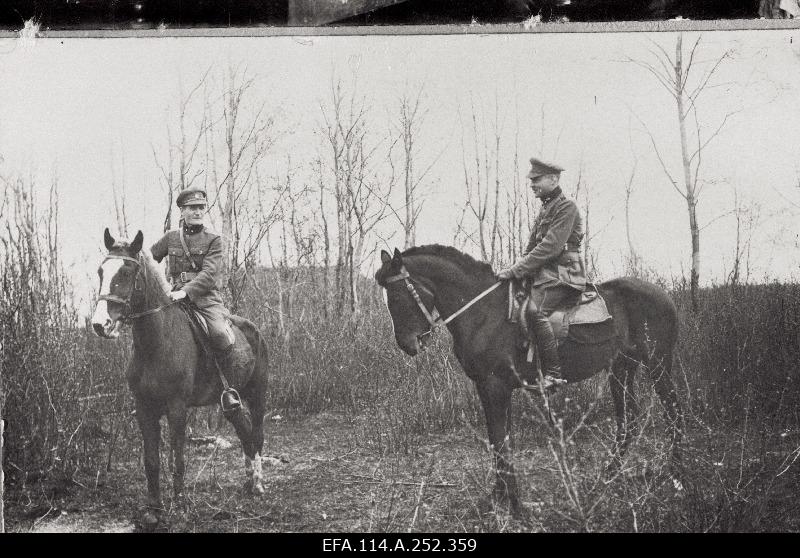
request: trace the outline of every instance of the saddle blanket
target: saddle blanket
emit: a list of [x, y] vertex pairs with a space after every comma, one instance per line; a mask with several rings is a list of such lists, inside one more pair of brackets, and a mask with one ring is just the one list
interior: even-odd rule
[[[599, 343], [608, 340], [613, 334], [612, 316], [608, 311], [605, 301], [596, 291], [588, 291], [583, 293], [578, 304], [565, 310], [558, 310], [552, 313], [549, 318], [555, 337], [559, 342], [569, 336], [578, 343]], [[606, 324], [606, 327], [577, 327], [591, 324]]]

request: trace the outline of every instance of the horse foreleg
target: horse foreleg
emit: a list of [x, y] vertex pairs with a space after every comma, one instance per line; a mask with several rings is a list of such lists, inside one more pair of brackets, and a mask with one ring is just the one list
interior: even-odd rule
[[180, 499], [184, 489], [185, 467], [185, 446], [187, 415], [187, 409], [186, 402], [179, 399], [171, 401], [168, 405], [168, 419], [170, 431], [171, 452], [174, 460], [173, 477], [173, 495], [176, 500]]
[[492, 375], [476, 383], [477, 390], [485, 413], [490, 447], [493, 454], [496, 476], [496, 483], [494, 491], [495, 500], [507, 501], [514, 516], [520, 516], [522, 512], [514, 469], [511, 459], [510, 419], [512, 388], [495, 376]]
[[137, 421], [142, 435], [144, 455], [144, 464], [148, 490], [147, 505], [148, 510], [145, 515], [144, 520], [145, 527], [150, 528], [154, 527], [158, 520], [157, 514], [163, 509], [160, 494], [159, 476], [160, 472], [160, 457], [159, 453], [160, 435], [160, 414], [156, 409], [156, 405], [143, 402], [137, 397], [135, 403]]

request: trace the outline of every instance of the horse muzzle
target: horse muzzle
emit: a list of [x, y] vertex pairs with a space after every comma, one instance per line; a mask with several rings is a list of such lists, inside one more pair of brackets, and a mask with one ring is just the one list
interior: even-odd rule
[[432, 331], [430, 330], [418, 335], [413, 334], [402, 337], [396, 337], [397, 344], [405, 353], [412, 357], [416, 356], [420, 353], [425, 351], [430, 340]]
[[119, 335], [121, 327], [121, 321], [119, 317], [113, 318], [109, 315], [106, 302], [100, 300], [95, 310], [92, 320], [92, 327], [95, 334], [101, 338], [110, 339], [116, 339]]
[[121, 323], [120, 320], [111, 321], [110, 319], [102, 323], [93, 322], [92, 324], [93, 330], [97, 336], [107, 339], [115, 339], [119, 336]]

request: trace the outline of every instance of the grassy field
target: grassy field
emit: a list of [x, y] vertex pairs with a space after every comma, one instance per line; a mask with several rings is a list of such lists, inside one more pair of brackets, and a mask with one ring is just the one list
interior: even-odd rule
[[[691, 313], [687, 293], [678, 288], [671, 291], [680, 308], [681, 330], [674, 377], [686, 415], [684, 488], [678, 491], [664, 470], [668, 450], [660, 407], [645, 376], [636, 385], [645, 425], [620, 475], [608, 481], [601, 476], [613, 438], [611, 401], [604, 376], [565, 389], [552, 402], [561, 420], [553, 428], [544, 418], [541, 401], [522, 392], [514, 396], [515, 461], [528, 518], [521, 522], [487, 505], [493, 478], [482, 412], [473, 387], [455, 362], [447, 333], [440, 333], [427, 353], [412, 360], [394, 344], [389, 318], [377, 286], [366, 280], [361, 288], [362, 312], [342, 320], [313, 277], [299, 283], [290, 314], [264, 276], [247, 295], [246, 315], [263, 329], [271, 349], [272, 376], [268, 407], [265, 496], [255, 500], [242, 493], [243, 465], [237, 440], [227, 423], [208, 428], [208, 412], [197, 412], [192, 420], [193, 436], [219, 442], [189, 447], [186, 507], [172, 507], [164, 529], [179, 531], [456, 531], [479, 532], [560, 531], [797, 531], [800, 527], [800, 387], [800, 288], [796, 285], [722, 286], [702, 291], [700, 312]], [[6, 522], [9, 530], [132, 530], [145, 492], [139, 435], [131, 414], [132, 402], [122, 379], [131, 344], [128, 333], [115, 343], [96, 339], [54, 289], [66, 289], [42, 276], [37, 289], [9, 300], [19, 302], [14, 317], [3, 321], [3, 395], [6, 420]], [[169, 487], [169, 465], [164, 457], [162, 483]], [[274, 308], [284, 308], [284, 322], [276, 321]], [[31, 283], [16, 281], [18, 291]]]

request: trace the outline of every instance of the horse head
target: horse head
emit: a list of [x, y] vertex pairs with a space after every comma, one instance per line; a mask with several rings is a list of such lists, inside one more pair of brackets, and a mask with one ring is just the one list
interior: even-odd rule
[[130, 304], [136, 285], [136, 278], [140, 269], [139, 253], [142, 247], [143, 235], [140, 230], [131, 243], [114, 240], [107, 227], [104, 232], [104, 242], [108, 253], [98, 269], [100, 284], [98, 301], [92, 319], [93, 330], [98, 336], [109, 339], [115, 339], [119, 334], [120, 326], [130, 309]]
[[382, 249], [381, 254], [382, 267], [375, 273], [375, 279], [385, 291], [386, 303], [391, 316], [396, 341], [399, 347], [410, 356], [415, 356], [425, 348], [435, 323], [432, 313], [434, 306], [434, 295], [430, 285], [426, 285], [424, 277], [417, 272], [412, 278], [406, 269], [401, 252], [395, 248], [394, 257]]

